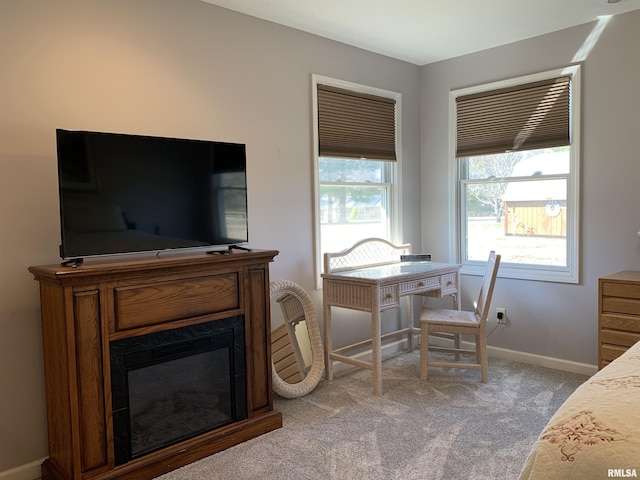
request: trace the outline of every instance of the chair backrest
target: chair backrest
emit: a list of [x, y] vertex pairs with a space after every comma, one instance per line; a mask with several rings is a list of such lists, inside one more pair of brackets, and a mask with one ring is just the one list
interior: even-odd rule
[[411, 253], [411, 244], [395, 245], [385, 239], [377, 238], [368, 238], [358, 242], [351, 247], [340, 252], [324, 254], [324, 273], [332, 273], [366, 267], [372, 266], [383, 265], [400, 262], [400, 256]]
[[501, 255], [497, 255], [495, 251], [491, 251], [487, 263], [485, 272], [478, 299], [476, 303], [475, 314], [479, 317], [479, 321], [481, 324], [485, 323], [489, 313], [490, 305], [501, 257]]

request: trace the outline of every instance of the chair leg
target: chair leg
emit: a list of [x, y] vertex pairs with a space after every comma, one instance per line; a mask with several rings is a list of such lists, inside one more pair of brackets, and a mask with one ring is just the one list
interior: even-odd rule
[[480, 335], [476, 335], [476, 345], [477, 359], [481, 366], [482, 378], [482, 382], [485, 383], [488, 381], [488, 361], [486, 349], [486, 343], [485, 339], [481, 338]]
[[420, 380], [427, 380], [428, 360], [428, 328], [426, 324], [421, 324], [420, 349]]
[[[454, 347], [456, 350], [460, 350], [461, 340], [460, 341], [461, 335], [457, 334], [454, 334]], [[460, 360], [460, 353], [458, 352], [456, 352], [454, 356], [455, 356], [455, 360], [458, 361]]]

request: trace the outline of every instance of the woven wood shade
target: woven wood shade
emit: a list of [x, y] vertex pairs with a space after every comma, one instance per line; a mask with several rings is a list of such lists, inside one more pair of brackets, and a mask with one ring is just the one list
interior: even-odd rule
[[383, 97], [355, 92], [325, 85], [318, 85], [317, 90], [319, 145], [319, 156], [330, 157], [396, 161], [396, 133], [395, 100]]
[[503, 153], [504, 152], [570, 145], [570, 77], [566, 76], [518, 86], [458, 97], [456, 101], [457, 123], [457, 137], [456, 153], [457, 157]]

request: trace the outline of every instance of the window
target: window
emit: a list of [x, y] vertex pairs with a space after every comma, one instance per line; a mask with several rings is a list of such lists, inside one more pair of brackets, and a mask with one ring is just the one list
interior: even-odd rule
[[465, 273], [482, 275], [485, 260], [490, 250], [495, 250], [502, 255], [500, 276], [504, 277], [574, 283], [578, 282], [579, 140], [579, 68], [578, 66], [452, 92], [451, 107], [455, 121], [452, 173], [456, 179], [457, 226], [456, 248]]
[[398, 244], [399, 218], [398, 192], [399, 160], [396, 145], [399, 134], [399, 94], [313, 75], [314, 106], [314, 147], [316, 262], [317, 281], [319, 288], [324, 253], [340, 251], [365, 238], [378, 237]]

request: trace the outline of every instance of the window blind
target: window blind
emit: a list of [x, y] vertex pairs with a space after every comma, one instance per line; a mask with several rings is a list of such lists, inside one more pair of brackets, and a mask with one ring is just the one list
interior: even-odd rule
[[570, 76], [564, 76], [513, 87], [463, 96], [456, 98], [457, 129], [456, 134], [456, 157], [503, 153], [507, 151], [525, 150], [570, 145]]
[[356, 92], [325, 85], [318, 84], [317, 90], [318, 133], [319, 145], [319, 157], [332, 157], [396, 161], [396, 111], [394, 99]]

